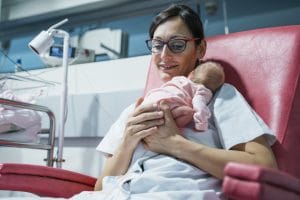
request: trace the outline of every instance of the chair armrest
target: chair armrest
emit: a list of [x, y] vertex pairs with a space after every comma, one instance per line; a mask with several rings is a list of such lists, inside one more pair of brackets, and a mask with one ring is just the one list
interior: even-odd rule
[[228, 163], [223, 171], [225, 175], [222, 188], [224, 193], [229, 197], [235, 199], [270, 199], [274, 200], [279, 199], [300, 199], [300, 179], [294, 177], [284, 172], [278, 170], [266, 168], [254, 165], [250, 165], [237, 163]]
[[4, 164], [0, 164], [0, 190], [4, 190], [19, 191], [29, 192], [40, 196], [59, 197], [68, 198], [83, 191], [93, 191], [96, 179], [92, 177], [78, 173], [62, 169], [55, 168], [28, 164], [3, 163]]

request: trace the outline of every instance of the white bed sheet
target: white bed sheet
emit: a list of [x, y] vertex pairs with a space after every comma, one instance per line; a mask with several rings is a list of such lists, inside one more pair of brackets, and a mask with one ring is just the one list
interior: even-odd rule
[[0, 112], [0, 131], [0, 140], [12, 141], [21, 142], [38, 142], [39, 138], [37, 134], [42, 129], [41, 124], [41, 114], [38, 112], [32, 110], [24, 109], [11, 109], [3, 108], [3, 106]]

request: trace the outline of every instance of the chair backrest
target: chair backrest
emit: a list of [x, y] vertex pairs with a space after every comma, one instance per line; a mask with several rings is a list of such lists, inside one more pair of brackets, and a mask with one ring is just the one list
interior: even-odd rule
[[[221, 62], [224, 66], [226, 77], [226, 82], [230, 83], [236, 86], [241, 93], [245, 96], [249, 103], [271, 128], [277, 135], [277, 143], [272, 147], [276, 157], [280, 169], [300, 178], [300, 156], [298, 152], [300, 151], [300, 87], [299, 83], [300, 69], [300, 25], [288, 26], [258, 29], [207, 38], [207, 51], [204, 59], [215, 60]], [[161, 82], [158, 77], [151, 64], [150, 65], [147, 83], [146, 82], [145, 92], [152, 88], [159, 86]]]

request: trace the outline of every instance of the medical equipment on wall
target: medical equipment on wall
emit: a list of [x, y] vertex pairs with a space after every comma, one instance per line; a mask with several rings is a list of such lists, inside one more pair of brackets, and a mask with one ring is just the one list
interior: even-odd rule
[[29, 47], [36, 53], [40, 55], [49, 50], [54, 43], [54, 37], [63, 38], [63, 52], [62, 57], [63, 77], [62, 94], [60, 104], [60, 112], [61, 120], [59, 126], [59, 139], [58, 143], [57, 162], [57, 167], [60, 168], [62, 167], [63, 157], [64, 134], [65, 128], [65, 124], [67, 117], [67, 105], [68, 83], [68, 62], [69, 48], [69, 44], [70, 36], [65, 30], [55, 29], [68, 21], [68, 19], [65, 19], [52, 26], [46, 31], [42, 31], [29, 43]]
[[101, 28], [102, 29], [98, 29], [90, 30], [81, 35], [71, 37], [70, 41], [71, 39], [72, 46], [76, 46], [80, 49], [92, 49], [95, 53], [95, 57], [103, 56], [107, 56], [110, 59], [115, 59], [127, 57], [128, 49], [128, 36], [126, 33], [119, 29]]
[[[90, 49], [86, 49], [75, 47], [69, 47], [68, 61], [69, 65], [93, 62], [95, 61], [95, 51]], [[63, 45], [54, 44], [45, 52], [40, 55], [40, 57], [45, 64], [49, 67], [53, 67], [60, 66], [62, 65], [63, 49]]]
[[[70, 42], [68, 58], [68, 63], [69, 65], [86, 63], [98, 61], [104, 58], [109, 59], [115, 59], [127, 57], [128, 47], [128, 35], [120, 30], [119, 29], [101, 28], [103, 29], [98, 29], [86, 31], [84, 34], [71, 37]], [[52, 43], [44, 52], [40, 53], [40, 58], [48, 67], [52, 67], [61, 66], [62, 64], [63, 45], [54, 43]]]
[[[219, 7], [222, 7], [222, 11], [224, 26], [224, 32], [225, 34], [229, 34], [229, 29], [228, 18], [227, 9], [226, 0], [208, 0], [204, 1], [204, 7], [206, 15], [204, 19], [204, 30], [206, 30], [209, 22], [209, 17], [216, 15], [219, 11]], [[221, 4], [223, 5], [220, 5]]]

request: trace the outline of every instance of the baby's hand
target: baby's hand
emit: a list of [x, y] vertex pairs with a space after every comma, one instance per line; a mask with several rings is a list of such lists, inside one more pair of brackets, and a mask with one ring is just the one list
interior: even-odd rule
[[172, 115], [174, 119], [176, 122], [177, 126], [181, 128], [186, 127], [186, 125], [192, 121], [193, 119], [194, 112], [195, 112], [191, 107], [187, 106], [178, 106], [171, 110]]

